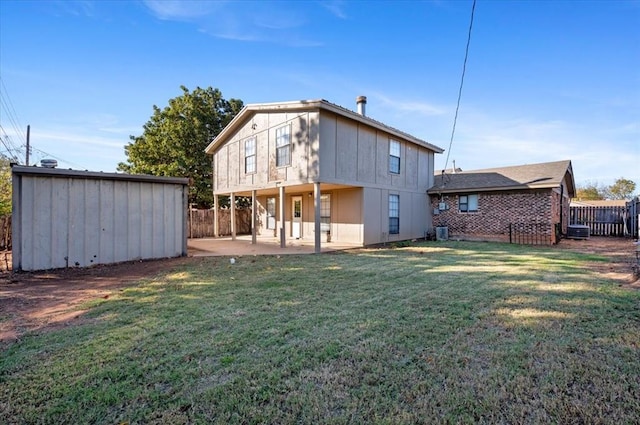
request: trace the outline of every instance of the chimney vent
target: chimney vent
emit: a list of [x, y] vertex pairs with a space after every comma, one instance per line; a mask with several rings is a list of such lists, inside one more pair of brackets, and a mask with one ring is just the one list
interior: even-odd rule
[[363, 116], [366, 116], [366, 111], [365, 109], [367, 100], [366, 96], [358, 96], [356, 99], [357, 107], [357, 113]]

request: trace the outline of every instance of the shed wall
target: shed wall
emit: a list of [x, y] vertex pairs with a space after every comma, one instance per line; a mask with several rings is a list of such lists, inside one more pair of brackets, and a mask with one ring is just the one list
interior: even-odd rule
[[187, 188], [186, 184], [118, 179], [106, 179], [71, 176], [54, 176], [39, 174], [13, 173], [13, 229], [14, 233], [13, 270], [42, 270], [66, 267], [82, 267], [141, 259], [164, 258], [186, 255], [186, 218]]

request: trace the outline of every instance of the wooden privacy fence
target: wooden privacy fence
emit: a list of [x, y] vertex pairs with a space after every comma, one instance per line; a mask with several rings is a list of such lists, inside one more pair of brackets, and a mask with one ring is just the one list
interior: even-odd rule
[[[214, 209], [193, 209], [188, 211], [188, 236], [192, 238], [214, 237]], [[251, 209], [236, 209], [236, 234], [251, 234]], [[218, 230], [219, 236], [226, 236], [231, 235], [231, 209], [222, 209], [218, 211]]]
[[7, 250], [11, 250], [12, 241], [11, 228], [11, 215], [5, 216], [0, 217], [0, 251]]
[[557, 236], [553, 233], [558, 231], [557, 226], [553, 226], [549, 223], [537, 223], [509, 223], [509, 242], [513, 244], [530, 245], [551, 245], [557, 242]]
[[570, 224], [577, 224], [589, 226], [591, 236], [614, 236], [618, 237], [630, 235], [629, 221], [630, 217], [628, 206], [572, 206], [570, 209]]

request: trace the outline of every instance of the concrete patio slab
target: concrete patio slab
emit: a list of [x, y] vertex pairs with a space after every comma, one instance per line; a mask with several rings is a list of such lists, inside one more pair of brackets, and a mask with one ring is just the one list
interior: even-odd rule
[[[312, 254], [315, 252], [313, 240], [294, 239], [286, 241], [286, 247], [281, 249], [279, 239], [273, 237], [259, 236], [256, 244], [251, 244], [251, 235], [240, 235], [234, 240], [230, 237], [188, 239], [188, 255], [196, 257], [207, 256], [232, 256], [255, 255], [271, 255]], [[323, 242], [320, 249], [323, 253], [328, 252], [358, 248], [362, 247], [361, 245], [330, 242]]]

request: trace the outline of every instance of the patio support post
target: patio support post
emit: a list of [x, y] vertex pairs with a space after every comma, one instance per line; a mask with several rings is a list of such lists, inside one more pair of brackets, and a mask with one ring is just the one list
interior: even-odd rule
[[218, 218], [219, 202], [219, 195], [215, 194], [214, 197], [214, 237], [218, 238], [219, 234]]
[[316, 182], [314, 185], [314, 224], [315, 234], [314, 232], [315, 240], [315, 253], [317, 254], [321, 253], [321, 196], [320, 183]]
[[232, 192], [230, 196], [230, 212], [231, 232], [232, 240], [236, 241], [236, 223], [235, 216], [236, 212], [235, 205], [235, 193]]
[[257, 216], [258, 211], [256, 203], [256, 197], [257, 191], [253, 189], [252, 194], [252, 204], [251, 202], [252, 210], [251, 220], [252, 238], [252, 244], [256, 245], [257, 241], [257, 232], [256, 228]]
[[280, 247], [285, 249], [286, 245], [285, 222], [285, 190], [284, 186], [279, 186], [279, 219], [280, 241]]

